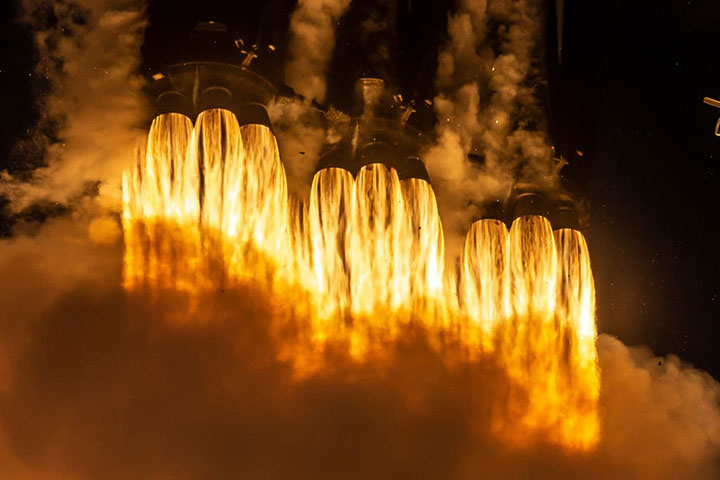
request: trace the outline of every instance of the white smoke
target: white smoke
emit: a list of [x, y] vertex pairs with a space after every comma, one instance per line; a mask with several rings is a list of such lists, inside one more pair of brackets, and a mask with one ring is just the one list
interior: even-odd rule
[[502, 26], [497, 29], [501, 42], [492, 66], [489, 82], [489, 89], [492, 95], [483, 120], [485, 124], [482, 140], [486, 146], [485, 157], [491, 164], [507, 161], [512, 164], [521, 164], [528, 167], [525, 175], [537, 182], [546, 183], [553, 172], [552, 151], [542, 130], [529, 130], [527, 125], [534, 121], [538, 123], [542, 116], [537, 103], [534, 89], [526, 84], [533, 67], [533, 58], [541, 31], [541, 17], [537, 0], [520, 0], [516, 1], [492, 1], [488, 4], [490, 17], [500, 21]]
[[289, 192], [294, 195], [296, 200], [305, 201], [308, 197], [313, 176], [318, 160], [324, 147], [338, 143], [346, 133], [350, 120], [348, 116], [331, 106], [327, 111], [321, 111], [301, 99], [281, 97], [272, 102], [269, 108], [269, 113], [277, 139], [281, 157], [286, 174]]
[[350, 4], [350, 0], [298, 0], [297, 6], [291, 17], [290, 23], [289, 60], [285, 68], [286, 82], [299, 94], [310, 100], [315, 99], [320, 102], [324, 101], [327, 89], [326, 80], [326, 73], [335, 47], [335, 31], [337, 22]]
[[297, 99], [279, 98], [270, 105], [269, 110], [270, 117], [277, 137], [280, 154], [286, 173], [289, 191], [301, 198], [305, 198], [308, 194], [314, 170], [326, 139], [326, 129], [322, 113], [307, 103]]
[[58, 126], [56, 139], [43, 138], [41, 134], [36, 135], [36, 141], [45, 147], [45, 166], [36, 171], [31, 182], [22, 184], [5, 173], [3, 191], [11, 197], [15, 208], [22, 208], [40, 199], [64, 202], [82, 192], [88, 182], [100, 181], [101, 196], [109, 205], [119, 200], [119, 181], [121, 172], [130, 162], [136, 140], [143, 134], [145, 107], [141, 90], [144, 82], [138, 72], [141, 60], [140, 52], [146, 20], [144, 0], [75, 0], [71, 2], [53, 2], [45, 0], [23, 0], [24, 19], [34, 31], [40, 60], [35, 71], [48, 80], [50, 88], [47, 98], [41, 99], [42, 117], [37, 131], [55, 122]]
[[703, 479], [718, 478], [720, 471], [720, 384], [708, 374], [693, 368], [672, 355], [666, 358], [655, 357], [647, 347], [627, 347], [614, 337], [602, 335], [597, 339], [602, 379], [601, 403], [603, 418], [603, 438], [597, 456], [603, 462], [597, 462], [599, 467], [604, 465], [606, 478], [670, 479], [674, 478]]
[[285, 81], [305, 100], [293, 99], [281, 99], [270, 105], [270, 115], [274, 126], [287, 175], [289, 191], [300, 198], [307, 197], [315, 166], [327, 137], [326, 123], [317, 109], [311, 105], [311, 101], [324, 102], [327, 90], [326, 74], [334, 51], [336, 29], [337, 23], [350, 4], [350, 0], [299, 0], [290, 20], [290, 32], [288, 46], [288, 60], [285, 66]]
[[[536, 128], [541, 116], [532, 87], [528, 86], [529, 76], [533, 73], [533, 59], [540, 34], [540, 14], [536, 0], [461, 0], [457, 10], [448, 20], [448, 40], [439, 53], [436, 84], [439, 91], [434, 104], [438, 122], [438, 141], [426, 154], [427, 166], [437, 192], [449, 244], [448, 255], [452, 257], [458, 254], [470, 223], [482, 213], [482, 203], [489, 199], [500, 198], [510, 190], [519, 170], [523, 177], [548, 186], [556, 180], [552, 151], [542, 130]], [[467, 159], [470, 152], [484, 159], [480, 165]]]

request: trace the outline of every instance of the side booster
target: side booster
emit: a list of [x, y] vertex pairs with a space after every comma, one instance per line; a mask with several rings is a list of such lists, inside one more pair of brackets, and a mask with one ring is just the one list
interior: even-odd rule
[[247, 46], [240, 40], [233, 40], [229, 34], [225, 25], [217, 22], [203, 22], [196, 25], [190, 42], [185, 49], [181, 63], [168, 66], [152, 75], [151, 93], [154, 97], [157, 114], [172, 113], [179, 113], [195, 120], [200, 113], [208, 109], [221, 108], [232, 111], [237, 117], [240, 125], [259, 124], [271, 127], [267, 106], [275, 94], [272, 84], [260, 75], [250, 70], [251, 62], [263, 53], [264, 49], [275, 51], [272, 45], [263, 48], [256, 45]]
[[344, 128], [340, 141], [327, 147], [318, 160], [316, 171], [328, 168], [344, 168], [354, 175], [364, 166], [378, 163], [397, 170], [400, 180], [415, 178], [431, 182], [420, 153], [429, 142], [424, 135], [407, 124], [407, 120], [413, 112], [412, 106], [402, 104], [402, 98], [398, 95], [391, 97], [386, 90], [384, 80], [375, 78], [360, 78], [356, 84], [356, 111], [348, 127]]

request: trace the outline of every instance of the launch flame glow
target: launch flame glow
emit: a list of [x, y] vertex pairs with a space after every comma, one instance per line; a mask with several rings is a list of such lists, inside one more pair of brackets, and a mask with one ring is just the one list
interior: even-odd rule
[[[123, 177], [123, 219], [125, 243], [124, 282], [127, 290], [145, 289], [160, 294], [165, 288], [185, 292], [190, 299], [203, 290], [231, 287], [234, 283], [251, 281], [265, 285], [271, 293], [289, 301], [297, 311], [310, 316], [309, 351], [317, 351], [329, 341], [340, 342], [357, 361], [410, 326], [422, 328], [440, 344], [444, 338], [456, 338], [469, 356], [492, 356], [504, 368], [513, 388], [504, 407], [494, 414], [493, 428], [499, 437], [519, 447], [537, 441], [549, 441], [576, 451], [590, 451], [599, 441], [598, 399], [600, 384], [596, 350], [595, 293], [587, 246], [581, 233], [573, 230], [553, 231], [545, 217], [519, 217], [509, 229], [497, 220], [480, 220], [473, 225], [467, 237], [459, 274], [446, 267], [442, 228], [432, 187], [421, 179], [400, 180], [395, 170], [378, 163], [364, 166], [355, 178], [345, 169], [329, 168], [315, 174], [308, 203], [290, 202], [275, 138], [269, 128], [258, 125], [239, 126], [233, 113], [219, 109], [202, 112], [195, 125], [183, 115], [168, 114], [157, 117], [150, 128], [146, 149], [138, 156], [137, 165]], [[298, 353], [297, 363], [300, 370], [311, 364]]]

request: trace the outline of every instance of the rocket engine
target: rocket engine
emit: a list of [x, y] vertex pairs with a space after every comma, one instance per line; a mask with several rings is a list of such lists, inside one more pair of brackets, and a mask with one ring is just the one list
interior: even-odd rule
[[427, 137], [406, 123], [413, 110], [411, 105], [403, 104], [401, 95], [390, 96], [383, 80], [376, 78], [362, 78], [356, 81], [356, 102], [354, 115], [349, 127], [344, 128], [342, 138], [339, 142], [328, 146], [317, 162], [316, 171], [333, 167], [346, 169], [354, 175], [364, 166], [378, 163], [397, 170], [400, 180], [415, 178], [431, 182], [420, 152], [430, 143]]
[[250, 69], [252, 61], [265, 51], [274, 52], [274, 46], [268, 45], [263, 47], [256, 45], [246, 46], [241, 39], [233, 40], [224, 24], [210, 21], [196, 24], [191, 40], [183, 50], [180, 62], [166, 67], [152, 75], [151, 93], [154, 97], [157, 114], [178, 113], [185, 115], [194, 120], [203, 111], [215, 108], [222, 108], [233, 112], [241, 125], [258, 124], [271, 127], [267, 106], [275, 94], [275, 90], [272, 84], [262, 76]]

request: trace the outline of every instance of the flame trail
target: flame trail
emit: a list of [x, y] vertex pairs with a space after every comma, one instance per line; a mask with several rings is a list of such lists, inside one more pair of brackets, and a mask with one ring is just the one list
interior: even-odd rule
[[460, 293], [466, 313], [476, 324], [474, 343], [482, 341], [485, 348], [491, 348], [491, 340], [495, 330], [501, 321], [508, 318], [511, 310], [509, 285], [508, 230], [504, 223], [498, 220], [482, 220], [473, 224], [467, 237], [463, 257]]
[[[187, 154], [193, 132], [192, 122], [186, 117], [175, 113], [156, 117], [151, 126], [146, 150], [138, 155], [137, 164], [130, 174], [123, 175], [123, 223], [125, 240], [124, 281], [127, 288], [131, 289], [144, 283], [151, 287], [160, 285], [186, 292], [191, 292], [198, 287], [201, 280], [198, 269], [201, 256], [199, 233], [197, 229], [200, 209], [199, 182], [197, 157]], [[175, 236], [163, 231], [177, 229]]]
[[[482, 220], [473, 225], [467, 237], [458, 284], [445, 266], [442, 227], [432, 187], [421, 179], [400, 180], [396, 171], [380, 163], [362, 166], [355, 179], [346, 169], [328, 168], [314, 175], [308, 206], [290, 202], [275, 139], [269, 128], [257, 125], [240, 126], [232, 113], [222, 110], [203, 111], [194, 126], [186, 117], [170, 114], [154, 119], [146, 146], [133, 170], [123, 177], [125, 252], [125, 289], [150, 288], [153, 292], [169, 288], [189, 293], [244, 281], [264, 282], [277, 298], [292, 299], [290, 308], [311, 313], [311, 326], [299, 337], [312, 339], [310, 350], [331, 341], [344, 341], [351, 355], [361, 362], [365, 353], [399, 337], [403, 327], [414, 325], [425, 329], [441, 343], [456, 336], [471, 355], [491, 355], [505, 368], [514, 390], [493, 423], [498, 436], [519, 445], [548, 440], [574, 450], [590, 450], [599, 442], [600, 429], [597, 409], [599, 386], [596, 346], [594, 287], [587, 246], [581, 233], [571, 230], [554, 231], [545, 217], [519, 217], [508, 230], [500, 221]], [[298, 364], [309, 365], [306, 358], [297, 358]]]
[[[229, 278], [258, 277], [261, 264], [256, 255], [275, 260], [289, 247], [286, 218], [288, 213], [285, 177], [274, 136], [267, 127], [257, 125], [239, 126], [234, 115], [226, 110], [215, 109], [202, 112], [194, 128], [188, 118], [177, 114], [162, 115], [155, 119], [149, 133], [147, 147], [130, 176], [126, 174], [123, 179], [124, 229], [131, 233], [125, 261], [125, 282], [129, 288], [142, 277], [156, 285], [175, 287], [186, 285], [188, 291], [198, 288], [212, 274], [204, 264], [207, 255], [214, 251], [213, 243], [219, 243], [222, 254], [219, 260]], [[163, 229], [180, 229], [182, 242], [193, 255], [168, 257], [165, 253], [167, 239], [156, 231]], [[168, 271], [169, 264], [188, 271]], [[146, 236], [147, 244], [143, 243], [136, 235]], [[212, 286], [221, 279], [214, 278], [207, 286]], [[139, 219], [148, 229], [144, 230], [137, 224]]]
[[446, 325], [449, 307], [457, 308], [456, 303], [451, 302], [443, 307], [443, 302], [447, 302], [452, 279], [445, 276], [444, 239], [437, 205], [431, 185], [424, 180], [412, 178], [400, 181], [409, 222], [408, 236], [411, 243], [410, 250], [412, 254], [409, 267], [409, 278], [414, 279], [410, 284], [410, 292], [414, 310], [437, 316]]

